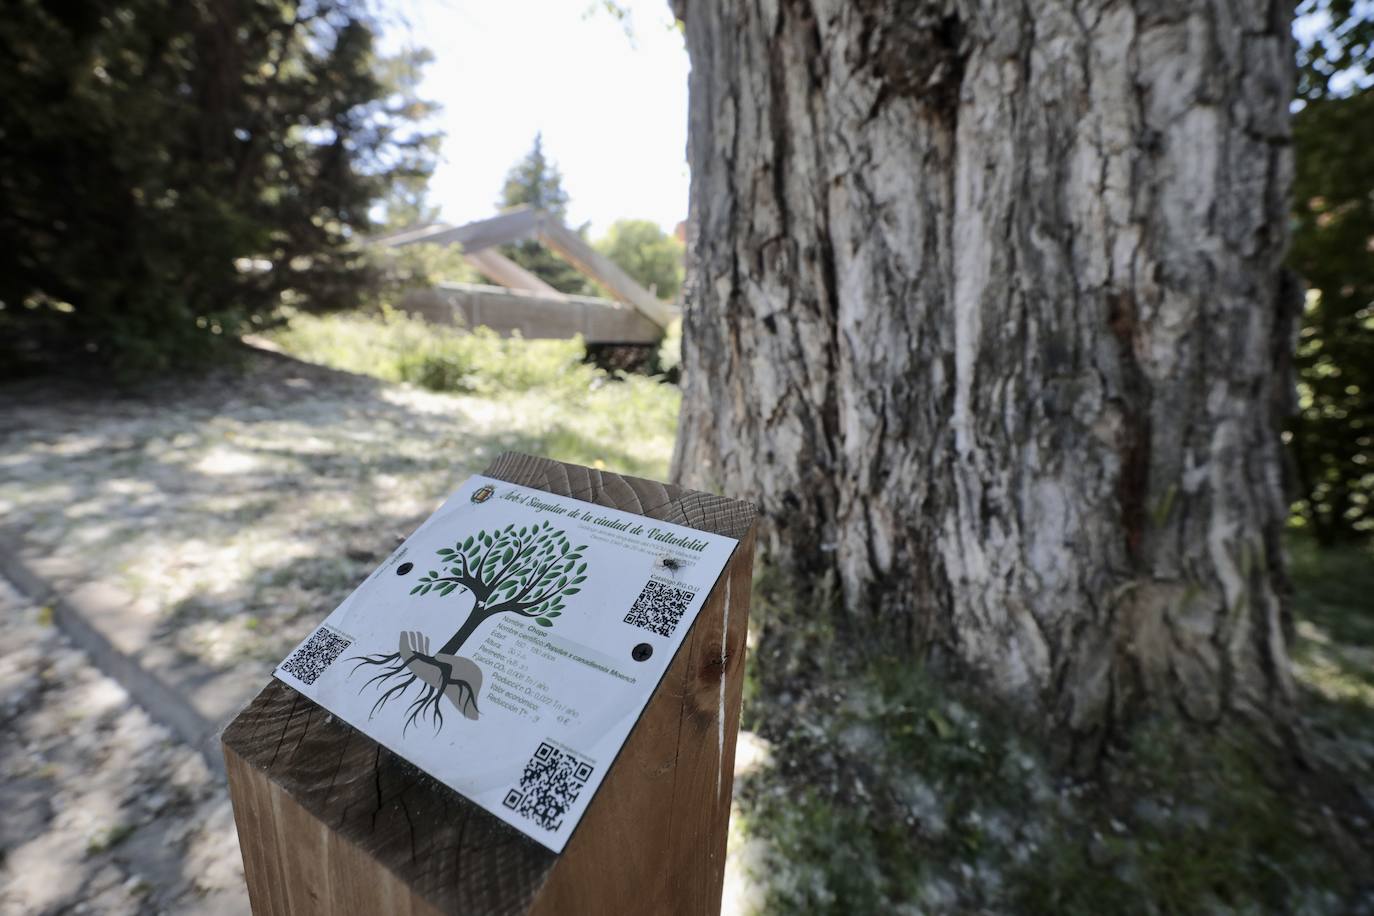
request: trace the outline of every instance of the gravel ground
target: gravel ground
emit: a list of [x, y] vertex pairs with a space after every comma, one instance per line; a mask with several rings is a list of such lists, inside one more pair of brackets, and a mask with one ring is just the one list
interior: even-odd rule
[[25, 601], [4, 579], [0, 582], [0, 781], [0, 914], [97, 913], [248, 913], [241, 862], [226, 790], [197, 753], [178, 743], [129, 699], [119, 684], [102, 674], [51, 625], [50, 612]]
[[[492, 402], [448, 397], [340, 373], [264, 353], [250, 353], [244, 368], [117, 393], [50, 379], [6, 386], [0, 394], [0, 519], [7, 530], [44, 554], [65, 559], [83, 576], [114, 584], [130, 595], [136, 609], [156, 620], [155, 638], [206, 669], [236, 677], [248, 697], [290, 646], [349, 591], [450, 486], [514, 443], [490, 433], [504, 411]], [[0, 913], [248, 912], [227, 790], [194, 750], [176, 741], [51, 625], [51, 613], [24, 602], [8, 583], [0, 582]], [[75, 580], [50, 583], [62, 591], [82, 584]]]
[[[254, 682], [366, 576], [384, 554], [456, 484], [509, 444], [491, 432], [503, 409], [489, 401], [449, 397], [336, 372], [267, 354], [253, 353], [244, 372], [222, 372], [188, 383], [171, 383], [118, 394], [45, 382], [7, 386], [0, 394], [0, 516], [7, 531], [21, 534], [26, 545], [128, 593], [138, 611], [159, 620], [158, 641], [218, 672], [238, 666]], [[53, 585], [68, 591], [80, 581], [57, 581]]]
[[[158, 642], [217, 672], [239, 667], [255, 682], [351, 591], [456, 485], [508, 448], [557, 455], [571, 432], [588, 424], [535, 393], [516, 393], [501, 399], [437, 393], [344, 373], [258, 350], [247, 350], [243, 367], [121, 392], [45, 379], [0, 387], [0, 525], [34, 549], [130, 594], [135, 610], [159, 621]], [[672, 444], [653, 440], [635, 457], [649, 469], [662, 474]], [[602, 430], [592, 447], [618, 466], [614, 430]], [[71, 590], [80, 581], [55, 581], [58, 590]]]

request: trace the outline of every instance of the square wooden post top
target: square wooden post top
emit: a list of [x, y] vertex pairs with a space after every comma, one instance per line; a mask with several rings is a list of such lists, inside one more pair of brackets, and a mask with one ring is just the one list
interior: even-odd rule
[[[326, 912], [338, 905], [384, 905], [393, 912], [529, 913], [561, 857], [494, 817], [274, 678], [225, 730], [222, 738], [254, 912]], [[723, 642], [725, 627], [715, 637], [722, 699], [726, 689], [725, 665], [730, 659], [731, 694], [729, 736], [729, 759], [715, 765], [730, 766], [737, 723], [755, 508], [746, 502], [643, 479], [510, 452], [497, 457], [484, 474], [504, 481], [733, 538], [741, 542], [720, 580], [743, 582], [742, 610], [730, 630], [729, 649]], [[649, 703], [656, 707], [674, 670], [688, 678], [688, 659], [678, 659]], [[589, 819], [618, 771], [618, 763], [593, 801]], [[554, 896], [579, 893], [571, 876]], [[579, 838], [576, 834], [561, 858], [574, 858]], [[723, 867], [723, 822], [719, 839], [719, 867]], [[709, 829], [716, 833], [717, 810]], [[728, 820], [728, 782], [724, 818]]]

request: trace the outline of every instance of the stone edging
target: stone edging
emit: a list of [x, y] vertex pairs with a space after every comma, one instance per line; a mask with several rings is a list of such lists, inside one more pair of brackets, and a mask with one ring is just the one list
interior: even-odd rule
[[54, 622], [77, 647], [87, 653], [94, 665], [117, 682], [154, 720], [167, 727], [181, 740], [199, 752], [214, 774], [224, 775], [224, 764], [217, 739], [223, 723], [214, 721], [179, 689], [168, 682], [136, 655], [118, 646], [110, 627], [128, 606], [127, 600], [113, 587], [89, 584], [78, 594], [62, 594], [23, 555], [23, 539], [13, 532], [0, 530], [0, 572], [29, 600], [51, 608]]

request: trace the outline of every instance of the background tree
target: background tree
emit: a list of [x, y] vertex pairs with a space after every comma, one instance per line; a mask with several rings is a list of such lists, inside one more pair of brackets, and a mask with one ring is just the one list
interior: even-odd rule
[[974, 677], [1068, 739], [1056, 745], [1093, 754], [1118, 723], [1149, 707], [1211, 724], [1235, 712], [1282, 733], [1292, 694], [1277, 583], [1285, 508], [1279, 484], [1279, 441], [1269, 403], [1284, 380], [1271, 367], [1291, 336], [1277, 280], [1287, 238], [1293, 50], [1285, 8], [1259, 1], [1166, 8], [1140, 1], [1061, 9], [1060, 5], [881, 0], [836, 6], [797, 2], [755, 7], [708, 0], [681, 5], [690, 57], [691, 252], [684, 334], [684, 402], [675, 469], [695, 485], [748, 496], [764, 507], [766, 556], [809, 590], [835, 583], [844, 645], [941, 661]]
[[[501, 210], [519, 206], [531, 206], [550, 212], [566, 222], [568, 196], [562, 185], [562, 176], [556, 165], [547, 158], [542, 147], [542, 133], [537, 133], [530, 151], [508, 171], [497, 206]], [[594, 285], [571, 265], [554, 254], [536, 240], [527, 240], [502, 247], [503, 253], [560, 291], [576, 295], [597, 295]], [[585, 225], [576, 231], [585, 236]]]
[[1289, 263], [1309, 285], [1297, 355], [1300, 408], [1289, 427], [1299, 494], [1298, 510], [1305, 525], [1323, 544], [1369, 536], [1374, 530], [1374, 160], [1374, 95], [1369, 74], [1374, 68], [1374, 7], [1338, 0], [1309, 0], [1299, 5], [1299, 15], [1326, 21], [1299, 50], [1299, 96], [1302, 106], [1293, 119], [1297, 161], [1294, 191], [1294, 241]]
[[[381, 203], [381, 214], [374, 222], [379, 230], [390, 231], [437, 222], [440, 215], [439, 208], [429, 202], [429, 181], [443, 136], [432, 132], [417, 132], [411, 137], [417, 154], [406, 158], [391, 172]], [[419, 89], [424, 70], [435, 59], [432, 51], [422, 48], [409, 50], [377, 60], [378, 76], [383, 85], [408, 106], [401, 113], [416, 124], [425, 124], [440, 111], [440, 105], [421, 99]]]
[[350, 303], [366, 270], [353, 239], [369, 225], [368, 212], [398, 175], [416, 179], [430, 169], [434, 139], [417, 122], [429, 109], [413, 95], [414, 84], [389, 85], [362, 0], [178, 3], [167, 0], [132, 0], [115, 8], [94, 1], [57, 5], [22, 2], [8, 9], [0, 24], [0, 90], [5, 96], [0, 125], [0, 343], [7, 368], [37, 357], [92, 359], [127, 370], [197, 363], [214, 345], [267, 318], [283, 301], [316, 308]]
[[645, 288], [654, 290], [659, 298], [670, 301], [676, 298], [681, 286], [684, 268], [684, 254], [682, 242], [650, 220], [622, 219], [613, 223], [596, 245], [597, 250], [612, 260]]

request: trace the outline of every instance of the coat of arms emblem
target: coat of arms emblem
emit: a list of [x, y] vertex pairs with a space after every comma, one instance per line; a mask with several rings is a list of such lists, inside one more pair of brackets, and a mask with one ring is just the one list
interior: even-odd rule
[[489, 485], [484, 485], [475, 491], [471, 496], [471, 502], [478, 504], [485, 502], [494, 495], [494, 488]]

